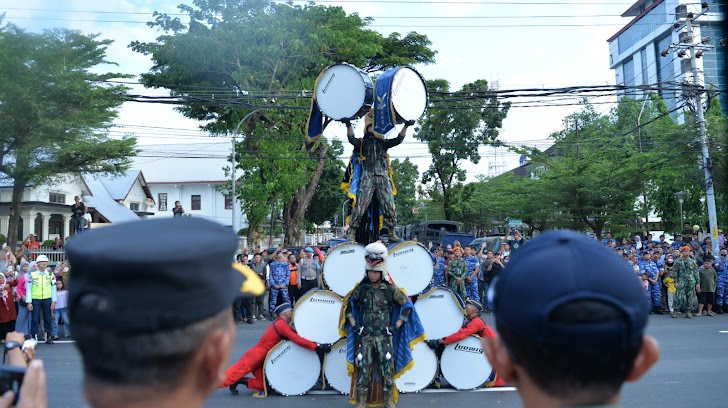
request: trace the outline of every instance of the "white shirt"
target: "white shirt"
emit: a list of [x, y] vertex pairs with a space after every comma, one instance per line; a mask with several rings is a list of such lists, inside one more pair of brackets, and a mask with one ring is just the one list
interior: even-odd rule
[[89, 228], [89, 227], [92, 222], [92, 218], [90, 214], [89, 213], [85, 213], [87, 214], [84, 214], [84, 218], [86, 221], [86, 226], [85, 224], [84, 228]]

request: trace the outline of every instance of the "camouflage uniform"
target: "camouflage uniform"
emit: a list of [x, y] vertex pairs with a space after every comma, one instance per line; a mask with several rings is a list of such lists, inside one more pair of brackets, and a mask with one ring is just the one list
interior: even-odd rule
[[[290, 301], [288, 290], [289, 280], [290, 282], [290, 271], [288, 266], [288, 262], [284, 261], [283, 262], [275, 261], [270, 264], [270, 276], [269, 278], [271, 290], [270, 295], [270, 309], [271, 313], [277, 306], [276, 300], [277, 301], [279, 291], [283, 294], [283, 303], [289, 303]], [[285, 288], [276, 288], [273, 286], [279, 286], [285, 284]]]
[[404, 138], [404, 134], [399, 134], [395, 139], [381, 139], [368, 135], [360, 140], [351, 135], [347, 137], [349, 141], [360, 153], [360, 159], [363, 167], [356, 199], [356, 205], [352, 212], [350, 224], [350, 228], [358, 228], [360, 220], [370, 204], [375, 191], [377, 192], [381, 210], [384, 217], [383, 225], [389, 227], [390, 235], [394, 230], [396, 219], [395, 208], [393, 196], [393, 187], [390, 177], [387, 150], [400, 144]]
[[[378, 288], [373, 288], [370, 282], [364, 282], [353, 291], [346, 314], [346, 318], [355, 317], [351, 307], [351, 303], [355, 304], [361, 315], [361, 322], [356, 322], [364, 328], [360, 338], [360, 343], [357, 352], [362, 354], [363, 359], [357, 363], [359, 370], [356, 386], [357, 400], [360, 404], [366, 404], [368, 392], [374, 383], [381, 381], [385, 399], [387, 406], [394, 406], [393, 394], [395, 385], [394, 378], [394, 360], [385, 358], [387, 353], [394, 354], [392, 346], [392, 337], [387, 334], [386, 330], [391, 321], [393, 304], [405, 305], [407, 301], [406, 295], [399, 289], [385, 282], [381, 282]], [[399, 317], [405, 323], [407, 319], [409, 311]]]
[[[467, 282], [465, 279], [468, 275], [468, 266], [465, 260], [460, 258], [451, 259], [448, 265], [448, 273], [450, 285], [455, 292], [460, 296], [464, 302], [467, 298], [467, 293], [466, 286]], [[456, 282], [456, 278], [461, 278], [464, 280], [460, 283]]]
[[728, 308], [728, 258], [721, 257], [718, 262], [718, 278], [716, 288], [716, 308], [719, 313], [724, 312], [728, 312], [728, 309], [724, 310], [721, 310], [722, 307]]
[[678, 283], [678, 286], [675, 298], [675, 310], [678, 311], [685, 307], [688, 317], [695, 306], [695, 289], [699, 279], [698, 268], [697, 263], [692, 259], [685, 260], [681, 258], [674, 261], [674, 268], [675, 278]]

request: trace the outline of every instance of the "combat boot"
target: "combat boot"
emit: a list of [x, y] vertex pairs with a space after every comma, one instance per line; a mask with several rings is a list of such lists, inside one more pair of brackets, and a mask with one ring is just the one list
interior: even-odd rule
[[396, 243], [403, 242], [403, 239], [397, 236], [395, 231], [392, 229], [388, 236], [388, 242], [391, 243]]
[[717, 305], [716, 308], [716, 313], [719, 314], [723, 314], [724, 312], [724, 310], [723, 310], [725, 306], [721, 305]]
[[356, 241], [356, 236], [357, 228], [355, 227], [350, 227], [348, 232], [347, 239], [347, 240], [352, 241]]

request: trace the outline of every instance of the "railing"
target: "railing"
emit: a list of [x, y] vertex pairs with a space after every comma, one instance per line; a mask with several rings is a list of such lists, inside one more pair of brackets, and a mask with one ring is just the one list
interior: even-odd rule
[[65, 249], [55, 249], [51, 247], [42, 247], [39, 249], [29, 249], [28, 251], [30, 255], [31, 260], [35, 260], [38, 255], [46, 255], [49, 260], [49, 264], [59, 263], [66, 260], [66, 253]]

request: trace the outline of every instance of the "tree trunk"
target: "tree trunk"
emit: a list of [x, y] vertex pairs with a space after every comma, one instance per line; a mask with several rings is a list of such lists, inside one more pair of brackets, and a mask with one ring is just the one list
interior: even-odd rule
[[249, 223], [247, 237], [247, 241], [250, 247], [255, 245], [252, 243], [256, 243], [257, 233], [257, 232], [259, 228], [259, 224], [253, 224], [249, 219]]
[[[15, 249], [17, 241], [23, 239], [23, 237], [18, 237], [18, 225], [20, 220], [23, 200], [23, 195], [27, 182], [28, 181], [16, 178], [14, 182], [12, 194], [12, 200], [10, 210], [9, 224], [7, 234], [7, 243], [14, 249]], [[31, 231], [22, 231], [26, 236]]]
[[324, 147], [321, 152], [316, 153], [319, 161], [317, 167], [311, 175], [311, 180], [306, 186], [299, 188], [292, 199], [284, 205], [284, 211], [283, 211], [285, 230], [285, 243], [296, 245], [301, 245], [301, 227], [307, 210], [310, 205], [324, 169], [325, 158], [328, 147]]

